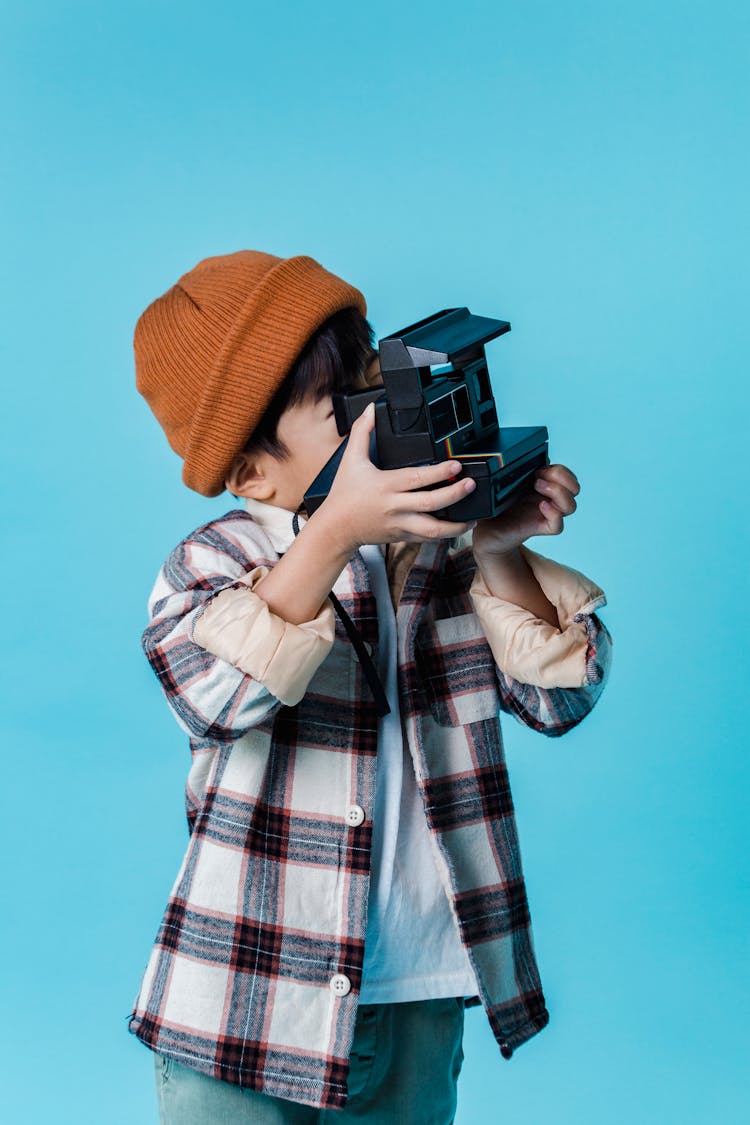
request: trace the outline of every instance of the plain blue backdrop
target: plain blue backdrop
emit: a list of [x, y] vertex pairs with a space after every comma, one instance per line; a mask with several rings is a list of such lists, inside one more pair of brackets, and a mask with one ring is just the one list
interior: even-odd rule
[[182, 486], [179, 463], [134, 387], [131, 334], [139, 312], [203, 256], [246, 247], [313, 255], [364, 290], [379, 335], [450, 304], [511, 320], [513, 332], [489, 348], [494, 388], [505, 424], [547, 424], [553, 459], [570, 465], [582, 483], [578, 509], [560, 538], [532, 541], [533, 547], [585, 571], [606, 588], [616, 655], [612, 679], [594, 715], [561, 741], [549, 741], [508, 719], [504, 723], [538, 955], [552, 1023], [506, 1063], [480, 1010], [469, 1011], [458, 1122], [559, 1122], [568, 1125], [738, 1123], [748, 1120], [747, 636], [748, 197], [750, 17], [742, 2], [452, 4], [54, 3], [5, 5], [0, 40], [2, 242], [3, 740], [2, 1098], [5, 1121], [156, 1125], [150, 1054], [126, 1030], [126, 1020], [186, 839], [181, 793], [189, 752], [139, 648], [148, 594], [165, 555], [186, 532], [234, 504], [230, 495], [208, 502]]

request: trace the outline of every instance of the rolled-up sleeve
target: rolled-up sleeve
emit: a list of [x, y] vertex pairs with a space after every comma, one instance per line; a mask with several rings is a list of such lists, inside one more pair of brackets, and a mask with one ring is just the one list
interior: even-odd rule
[[602, 691], [611, 665], [612, 643], [610, 634], [596, 614], [607, 603], [604, 591], [594, 582], [578, 571], [553, 561], [522, 546], [521, 551], [546, 597], [556, 608], [560, 625], [558, 629], [537, 617], [530, 611], [494, 595], [477, 569], [470, 591], [474, 608], [481, 622], [496, 663], [503, 709], [511, 713], [524, 724], [551, 736], [559, 735], [572, 728], [590, 712]]
[[470, 590], [472, 600], [499, 668], [511, 676], [528, 684], [547, 688], [587, 686], [594, 671], [590, 666], [589, 651], [590, 634], [585, 620], [606, 604], [606, 596], [601, 588], [581, 573], [522, 547], [521, 551], [546, 597], [556, 607], [561, 629], [557, 629], [528, 610], [494, 595], [487, 586], [478, 568]]
[[[179, 725], [192, 737], [231, 742], [258, 725], [269, 723], [280, 706], [299, 702], [314, 672], [333, 645], [334, 617], [330, 599], [324, 604], [314, 621], [292, 626], [271, 614], [266, 603], [252, 589], [269, 570], [270, 554], [259, 544], [254, 546], [248, 534], [248, 516], [232, 513], [195, 531], [172, 551], [159, 573], [149, 601], [149, 622], [142, 635], [142, 646]], [[257, 547], [260, 558], [251, 557]]]
[[234, 586], [215, 595], [193, 623], [193, 639], [200, 646], [265, 686], [272, 695], [286, 705], [294, 705], [302, 699], [313, 676], [332, 648], [335, 630], [334, 612], [330, 599], [326, 599], [315, 618], [299, 624], [291, 624], [272, 612], [254, 588], [270, 572], [268, 567], [258, 566], [241, 578]]

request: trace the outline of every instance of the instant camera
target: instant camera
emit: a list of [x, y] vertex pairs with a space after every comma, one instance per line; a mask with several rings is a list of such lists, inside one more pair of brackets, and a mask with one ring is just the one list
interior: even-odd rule
[[473, 315], [466, 307], [443, 310], [378, 341], [382, 385], [362, 391], [345, 390], [332, 396], [336, 425], [344, 440], [305, 494], [304, 503], [309, 517], [327, 497], [348, 441], [349, 429], [371, 401], [375, 403], [375, 425], [370, 438], [370, 459], [380, 470], [431, 464], [451, 459], [461, 462], [464, 476], [475, 478], [477, 487], [462, 500], [432, 513], [435, 517], [460, 522], [485, 519], [499, 514], [533, 485], [535, 469], [548, 464], [548, 432], [546, 427], [500, 427], [485, 354], [485, 344], [511, 330], [509, 322]]

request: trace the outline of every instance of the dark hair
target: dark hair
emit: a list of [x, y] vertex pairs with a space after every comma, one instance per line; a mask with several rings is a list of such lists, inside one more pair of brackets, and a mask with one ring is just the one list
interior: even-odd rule
[[278, 423], [283, 412], [293, 406], [307, 400], [318, 402], [325, 397], [360, 379], [375, 356], [373, 327], [356, 307], [342, 309], [327, 319], [308, 341], [270, 403], [260, 422], [243, 447], [242, 452], [265, 452], [279, 459], [287, 457], [290, 451], [277, 435]]

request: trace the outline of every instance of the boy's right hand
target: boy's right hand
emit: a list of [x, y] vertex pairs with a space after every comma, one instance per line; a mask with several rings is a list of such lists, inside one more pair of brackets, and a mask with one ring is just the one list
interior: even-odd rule
[[[342, 550], [351, 554], [364, 544], [384, 543], [404, 540], [423, 541], [460, 536], [474, 524], [439, 519], [430, 514], [460, 500], [475, 488], [474, 480], [462, 477], [456, 480], [456, 474], [461, 472], [461, 465], [457, 460], [381, 471], [372, 462], [369, 454], [370, 436], [375, 424], [374, 407], [371, 403], [351, 427], [348, 443], [329, 493], [317, 512], [329, 522], [333, 539]], [[427, 486], [446, 481], [445, 486], [426, 491]]]

